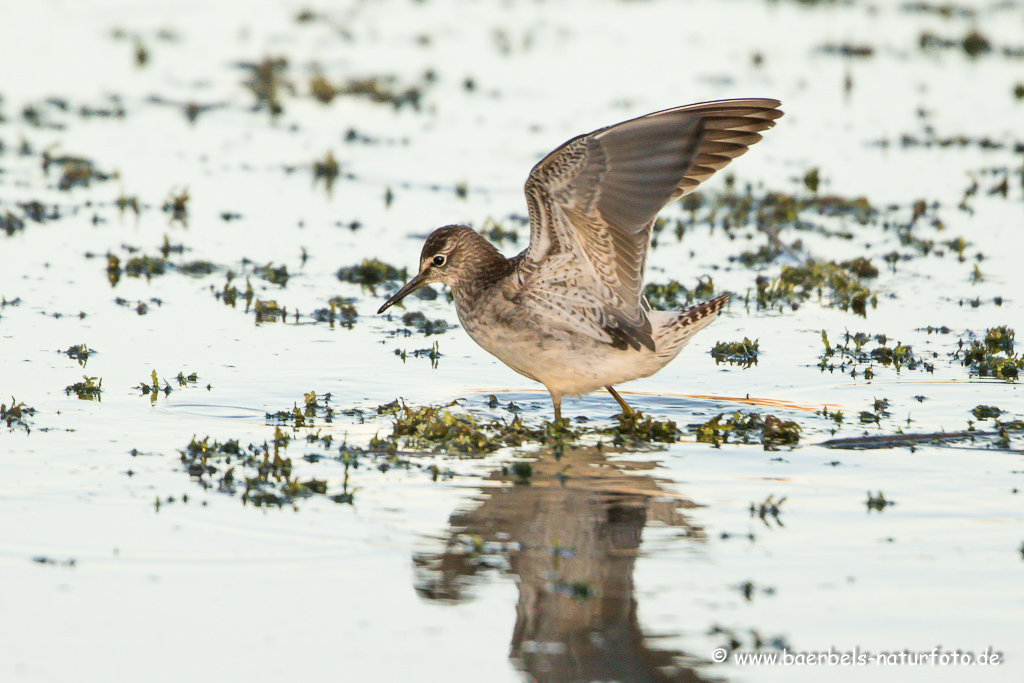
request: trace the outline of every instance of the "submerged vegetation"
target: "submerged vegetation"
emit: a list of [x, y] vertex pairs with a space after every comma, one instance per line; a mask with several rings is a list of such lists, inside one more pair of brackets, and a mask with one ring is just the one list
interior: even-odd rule
[[[457, 405], [412, 407], [399, 399], [378, 407], [372, 416], [359, 409], [340, 410], [332, 405], [332, 395], [310, 391], [290, 409], [265, 414], [265, 420], [274, 429], [272, 439], [243, 447], [238, 439], [221, 440], [195, 437], [178, 453], [185, 472], [203, 489], [240, 497], [243, 504], [259, 507], [296, 507], [301, 499], [325, 495], [337, 502], [353, 503], [356, 491], [348, 486], [348, 473], [370, 460], [382, 472], [394, 467], [425, 472], [434, 480], [447, 477], [434, 462], [434, 453], [450, 457], [481, 457], [507, 447], [518, 448], [541, 445], [560, 458], [567, 448], [579, 446], [584, 441], [596, 444], [599, 451], [603, 442], [618, 449], [647, 449], [653, 444], [674, 442], [679, 434], [674, 422], [655, 420], [638, 413], [616, 415], [616, 425], [604, 428], [573, 427], [568, 420], [528, 424], [518, 415], [519, 407], [509, 404], [510, 419], [485, 418], [460, 409]], [[335, 437], [324, 430], [342, 415], [359, 420], [375, 419], [389, 422], [389, 432], [372, 437], [366, 449], [335, 443]], [[510, 465], [517, 482], [528, 486], [532, 473], [529, 463], [522, 461]], [[328, 496], [338, 477], [321, 469], [311, 476], [303, 473], [313, 466], [343, 469], [341, 491]], [[149, 383], [142, 384], [151, 394], [170, 391], [170, 382], [160, 386], [155, 371]], [[301, 459], [287, 454], [297, 443], [304, 444]], [[179, 375], [178, 382], [193, 383], [198, 377]], [[495, 397], [486, 405], [492, 410], [499, 406]], [[174, 499], [160, 499], [163, 506]]]
[[799, 442], [801, 428], [796, 422], [779, 418], [773, 415], [762, 415], [758, 413], [747, 413], [737, 411], [731, 414], [720, 413], [706, 422], [690, 426], [690, 430], [695, 434], [698, 442], [711, 444], [717, 447], [724, 443], [750, 444], [761, 443], [766, 451], [776, 451], [781, 446], [796, 446]]
[[732, 174], [725, 174], [725, 190], [713, 192], [701, 190], [682, 197], [681, 204], [686, 217], [676, 222], [674, 233], [681, 240], [685, 232], [703, 224], [713, 227], [719, 226], [728, 233], [747, 225], [757, 225], [769, 235], [777, 235], [782, 228], [790, 228], [795, 230], [820, 232], [846, 238], [850, 236], [848, 232], [836, 232], [831, 226], [837, 219], [865, 226], [877, 220], [883, 212], [863, 197], [850, 198], [837, 195], [817, 194], [821, 181], [820, 174], [813, 168], [800, 180], [812, 194], [793, 194], [777, 191], [756, 193], [751, 185], [741, 185]]
[[370, 444], [371, 448], [394, 452], [401, 448], [466, 455], [482, 455], [506, 446], [521, 446], [529, 442], [547, 443], [564, 436], [567, 430], [548, 423], [543, 427], [535, 428], [527, 427], [517, 414], [509, 421], [489, 419], [479, 419], [468, 413], [453, 412], [446, 407], [411, 407], [400, 400], [378, 407], [378, 414], [392, 416], [392, 433], [383, 438], [375, 437]]
[[274, 413], [266, 413], [265, 418], [268, 422], [278, 425], [286, 425], [296, 429], [317, 427], [318, 420], [325, 424], [331, 424], [335, 417], [335, 410], [331, 404], [332, 396], [329, 392], [318, 397], [314, 390], [303, 395], [303, 405], [301, 409], [296, 402], [291, 410], [278, 411]]
[[341, 326], [349, 329], [353, 328], [358, 319], [358, 313], [354, 305], [356, 298], [335, 296], [328, 299], [328, 308], [320, 308], [313, 312], [314, 319], [318, 322], [327, 322], [332, 328], [336, 322]]
[[998, 418], [1004, 411], [995, 406], [982, 405], [978, 405], [971, 411], [975, 418], [982, 421], [992, 418]]
[[[443, 407], [428, 406], [416, 408], [397, 400], [378, 408], [378, 414], [390, 415], [393, 421], [391, 434], [382, 438], [378, 435], [371, 443], [371, 447], [392, 452], [407, 449], [463, 455], [480, 455], [493, 452], [504, 447], [519, 447], [536, 444], [552, 448], [557, 455], [566, 447], [584, 440], [601, 442], [608, 437], [612, 446], [628, 449], [642, 449], [654, 444], [675, 442], [679, 434], [675, 422], [669, 420], [659, 421], [635, 411], [629, 414], [616, 414], [614, 426], [603, 428], [572, 427], [568, 419], [532, 425], [524, 421], [518, 413], [518, 407], [510, 405], [513, 417], [509, 420], [476, 417], [472, 413], [451, 410], [456, 404]], [[498, 406], [495, 398], [492, 406]]]
[[951, 355], [967, 368], [972, 376], [987, 377], [1009, 381], [1017, 381], [1024, 366], [1024, 355], [1014, 354], [1014, 330], [1006, 326], [987, 329], [983, 340], [973, 340], [966, 346], [961, 338], [957, 351]]
[[340, 166], [331, 151], [328, 151], [323, 160], [315, 160], [312, 164], [314, 184], [322, 180], [328, 194], [332, 191], [334, 183], [340, 173]]
[[862, 411], [859, 412], [859, 420], [861, 424], [869, 424], [873, 423], [880, 426], [882, 419], [890, 417], [891, 413], [888, 409], [890, 406], [890, 402], [887, 398], [873, 399], [872, 410]]
[[[824, 349], [819, 359], [818, 367], [823, 371], [849, 373], [852, 378], [862, 377], [867, 380], [872, 380], [878, 367], [893, 367], [898, 374], [902, 369], [914, 370], [921, 369], [929, 373], [934, 373], [935, 367], [933, 363], [924, 360], [914, 353], [913, 348], [898, 341], [890, 347], [891, 340], [884, 334], [871, 335], [863, 332], [851, 333], [847, 330], [842, 336], [842, 345], [830, 343], [826, 330], [822, 330], [821, 336]], [[938, 356], [933, 353], [933, 358]]]
[[63, 155], [51, 156], [49, 150], [44, 150], [42, 154], [43, 173], [49, 174], [52, 165], [60, 169], [61, 174], [57, 182], [57, 189], [65, 192], [77, 187], [88, 188], [93, 181], [104, 181], [116, 178], [116, 174], [105, 173], [98, 170], [95, 163], [90, 159], [72, 155]]
[[[339, 410], [331, 404], [331, 395], [310, 391], [290, 409], [266, 414], [267, 423], [275, 428], [272, 439], [242, 447], [239, 440], [193, 439], [179, 454], [184, 469], [202, 488], [241, 497], [242, 503], [259, 507], [296, 505], [300, 499], [327, 494], [330, 478], [301, 477], [297, 470], [322, 461], [340, 463], [345, 468], [342, 492], [330, 497], [338, 502], [352, 502], [354, 493], [348, 486], [348, 471], [369, 458], [383, 471], [392, 467], [414, 468], [416, 458], [433, 454], [462, 457], [480, 457], [507, 447], [522, 447], [538, 444], [552, 450], [558, 458], [565, 449], [585, 439], [599, 442], [606, 437], [615, 448], [647, 448], [650, 444], [674, 442], [679, 434], [673, 421], [658, 421], [638, 413], [617, 416], [614, 427], [591, 429], [570, 426], [569, 420], [528, 425], [510, 405], [513, 416], [506, 420], [481, 417], [456, 409], [456, 405], [413, 407], [399, 400], [377, 407], [376, 416], [390, 420], [390, 433], [373, 437], [365, 450], [343, 443], [336, 448], [333, 435], [321, 432], [341, 414], [363, 421], [367, 417], [360, 409]], [[531, 477], [528, 462], [512, 466], [520, 483], [528, 484]], [[287, 454], [294, 442], [303, 442], [307, 451], [298, 462]], [[169, 382], [160, 387], [155, 372], [148, 387], [150, 393], [170, 391]], [[418, 465], [436, 480], [441, 472], [426, 460]], [[181, 375], [179, 379], [188, 382], [198, 379]]]
[[443, 319], [430, 320], [422, 312], [408, 312], [402, 315], [402, 324], [407, 328], [412, 328], [426, 336], [430, 336], [436, 334], [442, 334], [448, 331], [452, 327]]
[[875, 496], [869, 491], [867, 494], [867, 498], [866, 505], [869, 512], [873, 511], [882, 512], [887, 507], [894, 505], [894, 501], [885, 498], [884, 494], [880, 490]]
[[439, 364], [439, 360], [443, 355], [439, 350], [439, 344], [436, 340], [431, 347], [426, 349], [417, 349], [410, 352], [404, 349], [395, 348], [394, 354], [397, 356], [405, 363], [408, 356], [416, 358], [425, 358], [429, 360], [432, 368], [437, 369]]
[[659, 421], [646, 416], [639, 410], [631, 413], [619, 413], [615, 417], [618, 424], [610, 428], [601, 430], [601, 433], [612, 437], [612, 444], [617, 447], [638, 448], [650, 443], [673, 443], [678, 440], [679, 433], [675, 422], [670, 420]]
[[[333, 434], [321, 434], [319, 426], [330, 424], [335, 416], [329, 393], [319, 396], [312, 390], [304, 395], [301, 408], [297, 403], [292, 409], [266, 414], [266, 422], [275, 428], [271, 439], [262, 443], [251, 443], [243, 447], [238, 439], [220, 441], [206, 437], [200, 440], [195, 437], [179, 452], [181, 464], [189, 476], [204, 489], [239, 497], [244, 505], [259, 507], [296, 507], [301, 499], [323, 496], [337, 503], [353, 503], [355, 491], [349, 484], [349, 472], [360, 467], [360, 456], [366, 457], [366, 451], [351, 447], [345, 442], [336, 447]], [[340, 488], [336, 482], [329, 485], [328, 478], [302, 477], [294, 470], [301, 466], [288, 453], [294, 442], [304, 444], [305, 451], [300, 461], [311, 464], [325, 461], [340, 466]], [[193, 381], [192, 376], [183, 378], [186, 382]], [[339, 476], [330, 476], [335, 482]]]
[[710, 352], [717, 364], [726, 363], [740, 366], [747, 368], [757, 364], [759, 352], [759, 340], [752, 341], [745, 337], [741, 342], [718, 342]]
[[666, 284], [648, 283], [644, 288], [643, 293], [653, 310], [678, 310], [699, 301], [713, 298], [716, 294], [712, 278], [706, 276], [701, 278], [693, 289], [689, 289], [675, 280], [671, 280]]
[[[143, 395], [148, 395], [152, 404], [156, 404], [159, 394], [163, 393], [165, 397], [170, 395], [174, 390], [168, 381], [164, 379], [164, 386], [160, 388], [160, 381], [155, 369], [151, 372], [150, 384], [143, 382], [135, 388], [140, 390]], [[188, 386], [195, 386], [198, 381], [198, 375], [194, 372], [186, 376], [183, 372], [179, 372], [175, 378], [178, 388], [184, 388]], [[207, 384], [208, 391], [211, 387]]]
[[[243, 448], [236, 439], [222, 442], [205, 438], [201, 440], [194, 438], [180, 453], [180, 462], [191, 478], [205, 489], [232, 495], [240, 494], [242, 502], [257, 507], [282, 507], [286, 505], [295, 505], [298, 500], [318, 495], [327, 495], [327, 481], [314, 479], [301, 479], [294, 476], [292, 459], [284, 456], [291, 438], [278, 428], [271, 443], [251, 444]], [[352, 502], [346, 481], [340, 502]], [[345, 451], [340, 457], [344, 461], [346, 474], [350, 464]]]
[[63, 352], [65, 354], [70, 358], [77, 361], [81, 367], [85, 367], [90, 356], [97, 352], [93, 349], [89, 349], [86, 344], [79, 344], [77, 345], [73, 345]]
[[767, 526], [772, 519], [777, 525], [782, 526], [779, 516], [782, 504], [786, 501], [787, 497], [783, 496], [776, 501], [773, 494], [770, 494], [763, 502], [759, 503], [752, 502], [749, 507], [750, 516], [760, 518]]
[[406, 280], [408, 276], [407, 269], [399, 269], [376, 258], [372, 259], [365, 259], [358, 265], [340, 268], [337, 272], [337, 278], [342, 281], [358, 284], [372, 293], [376, 291], [376, 287], [383, 284]]
[[771, 279], [758, 275], [756, 282], [756, 301], [758, 308], [767, 309], [780, 308], [787, 306], [795, 310], [803, 302], [815, 297], [843, 310], [850, 310], [861, 316], [866, 316], [867, 306], [877, 307], [878, 297], [864, 284], [864, 279], [874, 276], [864, 266], [863, 260], [840, 263], [820, 262], [812, 260], [801, 266], [783, 266], [780, 276]]
[[0, 404], [0, 421], [5, 422], [9, 430], [14, 430], [21, 429], [28, 433], [32, 430], [27, 419], [36, 414], [36, 410], [22, 402], [17, 401], [14, 397], [11, 397], [10, 405], [4, 404]]
[[101, 401], [102, 391], [102, 378], [83, 376], [84, 381], [74, 383], [64, 388], [67, 395], [75, 394], [79, 400], [90, 400]]

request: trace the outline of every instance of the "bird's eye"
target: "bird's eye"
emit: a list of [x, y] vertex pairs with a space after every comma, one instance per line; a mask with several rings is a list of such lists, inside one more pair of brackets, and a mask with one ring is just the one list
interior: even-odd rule
[[437, 267], [441, 267], [445, 265], [446, 261], [446, 256], [442, 254], [437, 254], [432, 260], [433, 266]]

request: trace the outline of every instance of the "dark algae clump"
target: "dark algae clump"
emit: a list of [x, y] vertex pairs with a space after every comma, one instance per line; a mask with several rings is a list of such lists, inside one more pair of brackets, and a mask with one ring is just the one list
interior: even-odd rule
[[868, 304], [873, 308], [877, 306], [877, 295], [870, 290], [859, 273], [868, 272], [862, 262], [845, 262], [841, 264], [811, 260], [801, 266], [783, 266], [781, 273], [777, 278], [770, 279], [759, 275], [756, 281], [756, 300], [759, 308], [770, 309], [784, 305], [795, 308], [801, 303], [815, 297], [827, 300], [828, 304], [844, 310], [850, 310], [861, 316], [866, 316]]
[[422, 312], [407, 312], [402, 317], [402, 322], [405, 327], [414, 329], [426, 336], [430, 336], [436, 334], [442, 334], [448, 331], [451, 327], [445, 320], [441, 319], [432, 320], [427, 318]]
[[102, 391], [102, 378], [83, 376], [84, 381], [75, 383], [66, 387], [64, 392], [68, 395], [75, 394], [79, 400], [90, 400], [101, 401]]
[[376, 286], [388, 283], [406, 280], [408, 275], [406, 269], [400, 269], [376, 259], [364, 259], [359, 265], [340, 268], [336, 275], [340, 281], [358, 284], [374, 292]]
[[0, 404], [0, 421], [4, 422], [10, 430], [22, 429], [28, 434], [31, 430], [30, 425], [26, 419], [36, 414], [37, 410], [23, 403], [18, 401], [12, 396], [9, 404]]
[[1024, 366], [1024, 357], [1014, 353], [1014, 330], [1006, 326], [987, 329], [983, 341], [975, 339], [965, 346], [961, 338], [958, 350], [952, 355], [970, 370], [971, 376], [988, 377], [1009, 381], [1017, 381]]
[[872, 380], [878, 367], [893, 368], [899, 374], [902, 369], [915, 370], [921, 369], [931, 374], [936, 370], [934, 364], [915, 353], [912, 347], [899, 341], [893, 342], [886, 334], [851, 333], [847, 330], [841, 337], [842, 343], [831, 343], [826, 331], [822, 330], [821, 337], [824, 348], [817, 366], [823, 371], [847, 373], [854, 378], [860, 376], [867, 380]]
[[392, 433], [384, 439], [375, 439], [378, 447], [395, 450], [400, 447], [466, 455], [477, 455], [489, 453], [505, 446], [520, 446], [528, 442], [545, 441], [545, 428], [531, 428], [525, 425], [517, 414], [511, 421], [479, 419], [470, 414], [454, 413], [446, 408], [427, 406], [418, 408], [409, 406], [403, 402], [394, 402], [377, 409], [382, 414], [390, 414], [392, 418]]
[[645, 285], [643, 293], [653, 310], [678, 310], [702, 300], [713, 298], [716, 294], [712, 280], [709, 276], [700, 279], [694, 288], [690, 289], [675, 280], [671, 280], [666, 284], [650, 283]]
[[718, 342], [709, 353], [715, 358], [716, 364], [725, 363], [741, 366], [747, 368], [757, 364], [759, 352], [759, 340], [752, 341], [745, 337], [741, 342]]
[[721, 413], [704, 423], [690, 426], [690, 430], [695, 434], [698, 442], [711, 444], [717, 447], [724, 443], [733, 443], [744, 444], [761, 443], [766, 451], [778, 450], [779, 446], [796, 446], [799, 442], [801, 428], [793, 421], [783, 420], [773, 415], [762, 416], [758, 413], [745, 413], [737, 411], [731, 414]]
[[612, 437], [612, 445], [620, 447], [635, 447], [650, 443], [673, 443], [677, 440], [679, 433], [675, 422], [670, 420], [659, 421], [645, 416], [637, 410], [630, 413], [620, 413], [614, 417], [619, 424], [601, 432]]

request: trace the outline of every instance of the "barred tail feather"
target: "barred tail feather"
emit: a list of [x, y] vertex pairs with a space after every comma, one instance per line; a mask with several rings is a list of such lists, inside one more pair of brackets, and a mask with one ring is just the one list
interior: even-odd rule
[[661, 328], [656, 334], [656, 343], [658, 356], [673, 358], [688, 343], [693, 336], [713, 322], [728, 303], [731, 297], [731, 293], [727, 293], [682, 311], [665, 312], [653, 314], [660, 318]]

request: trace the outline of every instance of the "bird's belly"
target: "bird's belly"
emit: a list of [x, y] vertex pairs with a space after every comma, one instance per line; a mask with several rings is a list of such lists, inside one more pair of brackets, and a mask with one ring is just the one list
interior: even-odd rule
[[529, 378], [542, 383], [549, 389], [562, 395], [578, 395], [596, 390], [604, 386], [617, 384], [653, 374], [663, 367], [670, 359], [661, 357], [645, 348], [638, 350], [620, 350], [586, 335], [559, 329], [542, 329], [529, 325], [468, 325], [463, 321], [464, 328], [479, 345], [517, 372]]

